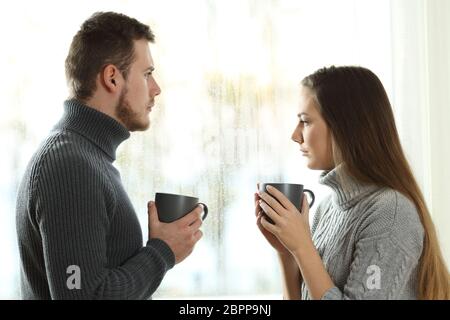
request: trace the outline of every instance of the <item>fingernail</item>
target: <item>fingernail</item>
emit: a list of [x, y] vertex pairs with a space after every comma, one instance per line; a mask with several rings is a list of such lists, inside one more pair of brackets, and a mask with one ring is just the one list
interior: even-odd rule
[[270, 191], [274, 188], [273, 187], [269, 185], [265, 188]]

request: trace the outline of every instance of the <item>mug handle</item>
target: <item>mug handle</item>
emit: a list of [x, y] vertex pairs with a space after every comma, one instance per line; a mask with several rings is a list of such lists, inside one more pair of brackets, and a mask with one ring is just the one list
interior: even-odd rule
[[205, 220], [206, 216], [207, 218], [208, 212], [208, 208], [206, 204], [202, 203], [198, 203], [197, 205], [202, 205], [203, 207], [203, 209], [204, 213], [202, 217], [202, 221]]
[[304, 189], [303, 192], [309, 193], [310, 197], [311, 195], [312, 200], [310, 204], [309, 205], [310, 209], [312, 207], [315, 201], [315, 197], [314, 193], [310, 190], [308, 189]]

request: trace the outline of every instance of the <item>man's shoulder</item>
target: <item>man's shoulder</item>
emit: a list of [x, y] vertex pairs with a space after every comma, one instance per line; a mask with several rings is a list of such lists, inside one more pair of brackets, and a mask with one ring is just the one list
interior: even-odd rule
[[56, 130], [51, 132], [49, 136], [43, 141], [35, 153], [30, 164], [31, 170], [39, 174], [45, 173], [51, 175], [57, 174], [61, 171], [67, 172], [74, 171], [76, 172], [82, 170], [96, 171], [100, 163], [100, 158], [94, 148], [82, 137], [76, 133], [66, 130]]

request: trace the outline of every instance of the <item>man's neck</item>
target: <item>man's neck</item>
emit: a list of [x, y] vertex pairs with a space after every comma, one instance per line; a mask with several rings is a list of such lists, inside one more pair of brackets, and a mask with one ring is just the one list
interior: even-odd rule
[[87, 101], [82, 101], [85, 105], [105, 114], [117, 121], [123, 125], [124, 125], [121, 120], [117, 116], [115, 111], [115, 107], [114, 107], [116, 103], [110, 99], [106, 99], [99, 94], [95, 94], [94, 96], [86, 100]]

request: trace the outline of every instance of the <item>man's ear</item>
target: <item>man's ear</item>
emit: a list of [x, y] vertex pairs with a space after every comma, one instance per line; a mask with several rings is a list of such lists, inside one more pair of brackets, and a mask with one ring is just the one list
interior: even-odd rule
[[121, 89], [120, 88], [122, 77], [120, 72], [117, 68], [117, 67], [111, 64], [107, 65], [107, 67], [106, 65], [100, 75], [101, 77], [101, 81], [106, 90], [112, 93], [117, 91]]

